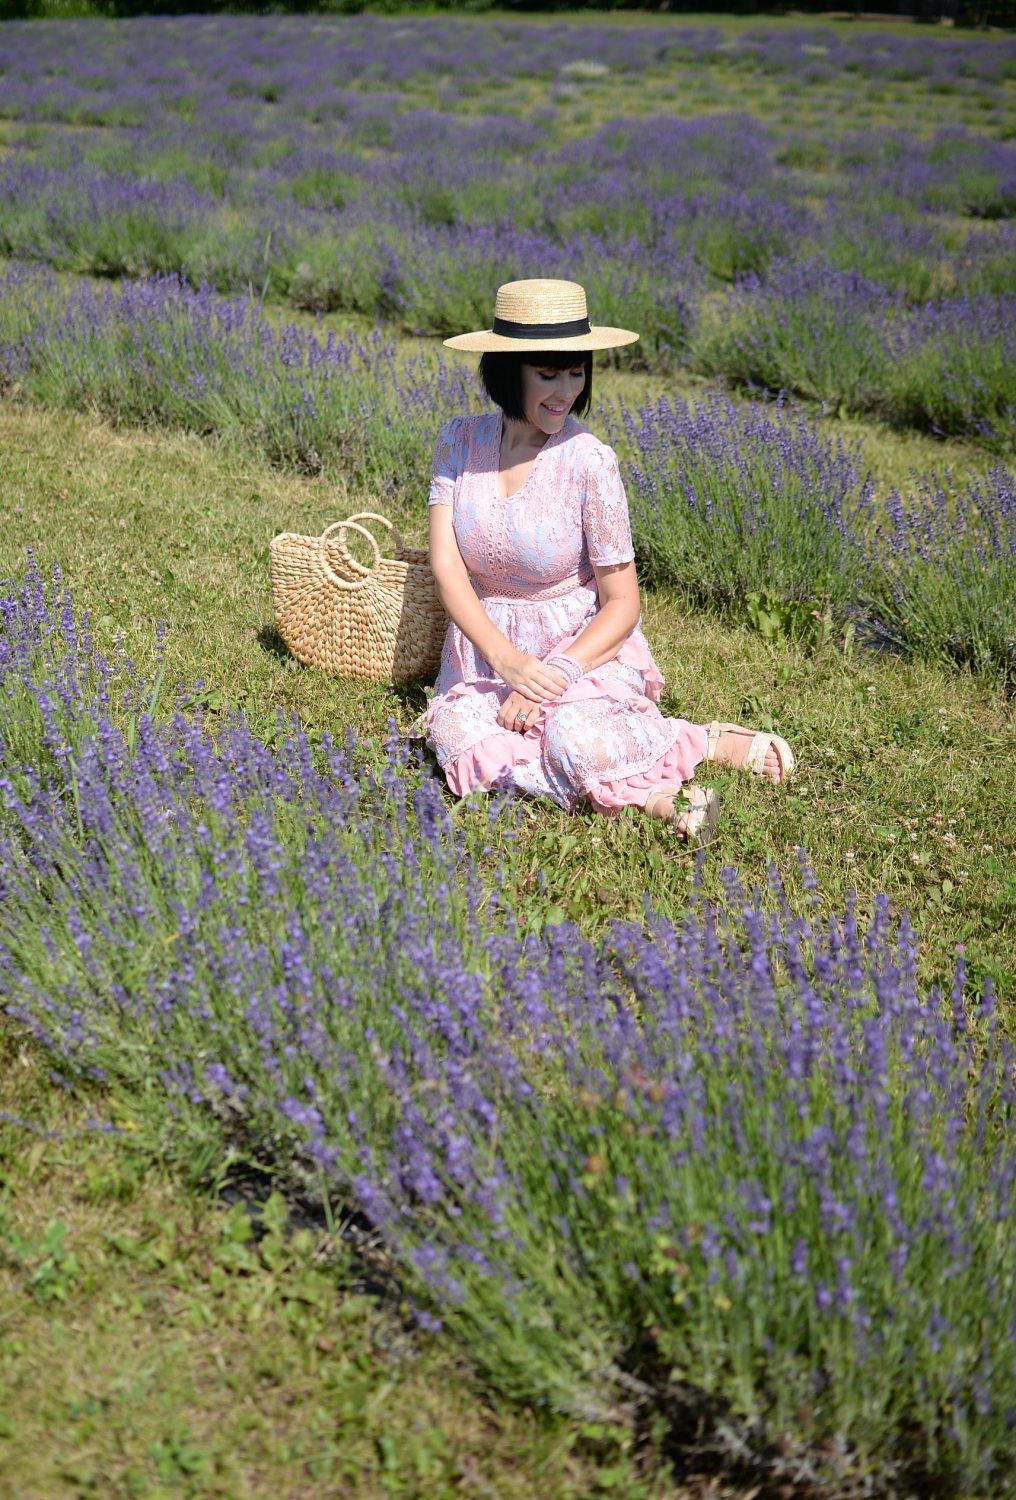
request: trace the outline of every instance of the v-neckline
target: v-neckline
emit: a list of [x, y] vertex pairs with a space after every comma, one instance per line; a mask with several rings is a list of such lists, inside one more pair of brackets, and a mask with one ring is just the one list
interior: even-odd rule
[[570, 412], [558, 433], [548, 435], [545, 442], [535, 455], [528, 474], [518, 489], [511, 494], [500, 495], [498, 489], [498, 481], [501, 473], [500, 460], [505, 420], [503, 410], [498, 410], [495, 432], [493, 478], [494, 497], [499, 503], [506, 504], [516, 499], [530, 483], [537, 464], [550, 445], [554, 443], [564, 432], [571, 418]]

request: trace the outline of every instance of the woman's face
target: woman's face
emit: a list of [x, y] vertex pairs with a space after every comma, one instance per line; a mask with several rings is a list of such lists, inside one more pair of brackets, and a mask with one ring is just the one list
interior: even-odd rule
[[523, 364], [521, 368], [521, 384], [522, 406], [525, 420], [547, 436], [560, 432], [567, 416], [585, 386], [585, 364], [580, 360], [576, 365], [564, 370], [557, 370], [546, 366]]

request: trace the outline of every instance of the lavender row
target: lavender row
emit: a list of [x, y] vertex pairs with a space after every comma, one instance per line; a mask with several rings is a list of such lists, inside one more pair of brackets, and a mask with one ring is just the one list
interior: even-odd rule
[[[1010, 45], [885, 39], [858, 48], [824, 31], [722, 38], [716, 29], [494, 26], [437, 20], [407, 25], [283, 19], [237, 28], [230, 19], [205, 22], [180, 53], [147, 50], [149, 40], [173, 47], [180, 23], [153, 19], [114, 27], [11, 28], [0, 47], [6, 113], [22, 122], [0, 180], [0, 249], [74, 270], [116, 274], [174, 270], [228, 292], [254, 285], [310, 308], [343, 307], [400, 318], [414, 331], [445, 333], [469, 316], [491, 242], [505, 242], [508, 261], [553, 274], [563, 265], [606, 286], [625, 273], [634, 283], [644, 339], [636, 354], [665, 365], [680, 351], [702, 278], [727, 281], [789, 255], [866, 273], [914, 301], [951, 293], [1013, 290], [1012, 224], [965, 228], [940, 222], [943, 213], [1006, 221], [1016, 205], [1016, 150], [1009, 141], [943, 124], [927, 141], [895, 129], [780, 132], [744, 115], [611, 121], [588, 138], [556, 145], [561, 130], [553, 102], [522, 117], [465, 114], [438, 90], [437, 108], [414, 107], [399, 91], [374, 88], [385, 71], [401, 86], [421, 67], [433, 81], [468, 42], [480, 81], [554, 68], [554, 46], [562, 47], [561, 79], [573, 69], [689, 68], [797, 68], [804, 77], [838, 66], [986, 91], [1011, 73]], [[677, 285], [680, 316], [652, 289]], [[592, 49], [575, 60], [568, 42]]]
[[665, 582], [692, 599], [813, 644], [839, 625], [871, 646], [951, 662], [998, 681], [1010, 695], [1016, 688], [1016, 474], [1000, 465], [979, 478], [960, 480], [949, 474], [913, 475], [908, 490], [879, 496], [858, 444], [831, 440], [817, 420], [786, 410], [781, 402], [745, 408], [719, 395], [696, 405], [664, 397], [633, 412], [619, 406], [605, 413], [608, 428], [623, 454], [641, 570], [647, 580]]
[[522, 939], [505, 904], [488, 902], [479, 921], [480, 875], [502, 808], [453, 820], [438, 784], [395, 739], [380, 752], [325, 741], [315, 755], [294, 729], [273, 754], [236, 717], [213, 738], [186, 714], [152, 715], [153, 691], [124, 663], [97, 658], [67, 595], [32, 572], [0, 598], [0, 1005], [47, 1047], [59, 1069], [115, 1082], [121, 1102], [161, 1138], [251, 1154], [299, 1191], [368, 1218], [413, 1295], [424, 1328], [444, 1321], [503, 1391], [593, 1420], [611, 1419], [633, 1388], [684, 1420], [690, 1410], [754, 1461], [792, 1474], [842, 1484], [859, 1467], [902, 1490], [998, 1494], [1016, 1421], [1016, 1249], [1009, 1233], [1016, 1179], [1014, 1056], [997, 1029], [990, 992], [970, 994], [959, 963], [949, 995], [924, 991], [916, 979], [918, 936], [878, 897], [866, 932], [850, 907], [824, 921], [806, 865], [794, 900], [778, 882], [749, 898], [729, 871], [723, 908], [697, 899], [683, 921], [619, 925], [595, 945], [567, 925]]
[[[648, 279], [685, 282], [685, 295], [705, 281], [725, 283], [790, 256], [863, 272], [916, 304], [963, 289], [967, 294], [1014, 289], [1012, 211], [1016, 201], [1016, 149], [957, 131], [929, 143], [903, 140], [910, 166], [897, 161], [898, 138], [865, 137], [839, 144], [842, 169], [792, 167], [793, 142], [778, 146], [745, 117], [628, 122], [556, 150], [533, 151], [527, 127], [507, 121], [466, 122], [454, 116], [415, 111], [395, 117], [398, 137], [368, 151], [362, 141], [289, 128], [268, 134], [217, 121], [138, 138], [134, 130], [88, 147], [77, 132], [43, 152], [23, 148], [12, 154], [0, 175], [0, 251], [78, 271], [117, 275], [173, 270], [233, 291], [252, 283], [306, 307], [347, 307], [399, 316], [418, 331], [444, 333], [469, 311], [469, 296], [434, 307], [426, 270], [435, 253], [450, 270], [471, 266], [484, 239], [504, 240], [508, 257], [551, 273], [565, 262], [582, 270], [587, 240], [609, 257], [614, 275], [629, 267]], [[944, 208], [1003, 221], [966, 228], [942, 225]], [[377, 243], [376, 261], [364, 253], [364, 239]]]
[[[857, 446], [832, 441], [818, 419], [787, 412], [781, 402], [747, 408], [718, 395], [696, 405], [664, 399], [632, 411], [620, 404], [601, 408], [600, 417], [623, 458], [640, 565], [647, 580], [674, 585], [697, 602], [743, 614], [753, 600], [771, 599], [804, 624], [828, 615], [896, 648], [951, 659], [1013, 683], [1016, 634], [1016, 503], [1011, 472], [999, 467], [976, 487], [927, 477], [909, 531], [898, 518], [909, 513], [897, 494], [880, 501]], [[51, 276], [13, 266], [0, 281], [0, 384], [36, 401], [101, 410], [115, 420], [175, 425], [220, 437], [301, 472], [331, 474], [412, 512], [426, 495], [433, 433], [447, 417], [482, 404], [476, 376], [465, 362], [434, 355], [406, 357], [384, 332], [340, 339], [293, 325], [272, 325], [255, 299], [223, 299], [166, 277], [98, 290], [88, 283], [64, 286]], [[966, 392], [991, 397], [991, 334], [959, 305], [954, 318], [955, 343], [917, 345], [921, 359], [966, 356]], [[832, 356], [847, 312], [816, 293], [809, 336], [814, 368], [844, 373]], [[929, 553], [925, 532], [929, 513], [936, 516], [936, 548]], [[1016, 318], [1000, 334], [1002, 353], [1011, 349]], [[805, 328], [806, 302], [797, 298], [794, 315]], [[905, 339], [901, 322], [880, 336]], [[976, 590], [968, 579], [970, 557], [976, 557]], [[901, 354], [895, 379], [909, 366]]]
[[[746, 154], [733, 172], [693, 191], [684, 169], [703, 145], [707, 164], [732, 147], [731, 129], [726, 125], [663, 131], [667, 142], [655, 142], [643, 127], [638, 142], [663, 159], [665, 144], [678, 152], [676, 163], [638, 193], [626, 146], [617, 159], [605, 154], [591, 177], [566, 162], [546, 167], [551, 190], [532, 166], [522, 169], [517, 199], [469, 162], [453, 168], [421, 156], [407, 172], [385, 168], [376, 190], [329, 213], [320, 199], [298, 208], [263, 189], [240, 209], [184, 182], [115, 177], [92, 169], [14, 164], [0, 178], [0, 250], [74, 270], [121, 276], [168, 271], [227, 292], [250, 287], [313, 311], [349, 310], [400, 323], [409, 333], [446, 335], [486, 319], [491, 285], [533, 272], [581, 278], [601, 319], [637, 325], [643, 337], [619, 359], [658, 371], [689, 363], [705, 373], [795, 393], [939, 433], [971, 436], [1004, 453], [1013, 447], [1016, 398], [1012, 344], [1015, 244], [1010, 223], [957, 235], [873, 207], [865, 216], [831, 209], [821, 220], [802, 199], [774, 197], [739, 185], [745, 168], [758, 177], [764, 164]], [[330, 171], [319, 164], [301, 179], [327, 198]]]
[[451, 414], [476, 401], [475, 383], [464, 365], [399, 355], [395, 341], [380, 328], [362, 338], [325, 335], [291, 324], [274, 327], [255, 298], [217, 298], [207, 287], [196, 292], [172, 276], [124, 284], [118, 291], [82, 283], [68, 285], [14, 266], [4, 274], [0, 296], [0, 383], [35, 399], [60, 405], [96, 407], [115, 420], [177, 426], [238, 442], [269, 460], [308, 473], [331, 472], [387, 498], [408, 485], [422, 493], [436, 414]]
[[0, 40], [0, 64], [7, 110], [36, 118], [143, 123], [154, 114], [199, 108], [205, 99], [220, 108], [250, 97], [313, 117], [351, 82], [389, 89], [424, 78], [459, 99], [464, 85], [500, 78], [582, 76], [575, 62], [627, 74], [653, 73], [662, 67], [721, 68], [735, 75], [759, 71], [812, 84], [836, 78], [865, 78], [895, 84], [916, 82], [952, 93], [999, 91], [1016, 73], [1016, 45], [1010, 38], [956, 38], [896, 35], [851, 36], [824, 26], [726, 33], [718, 27], [667, 25], [625, 27], [499, 20], [495, 25], [461, 18], [363, 17], [205, 16], [197, 26], [190, 17], [148, 17], [96, 26], [88, 21], [10, 24]]
[[619, 404], [607, 412], [607, 427], [617, 448], [626, 456], [625, 474], [641, 573], [647, 581], [679, 585], [699, 603], [723, 609], [735, 608], [763, 586], [786, 604], [809, 605], [831, 600], [842, 619], [854, 603], [866, 564], [865, 540], [879, 516], [874, 484], [857, 445], [831, 440], [815, 419], [787, 409], [785, 402], [744, 406], [716, 394], [696, 404], [665, 396], [632, 411]]
[[892, 127], [840, 131], [779, 129], [745, 114], [720, 113], [689, 119], [667, 115], [612, 120], [590, 135], [555, 144], [558, 131], [551, 116], [472, 115], [410, 105], [399, 98], [349, 90], [339, 119], [326, 126], [233, 104], [224, 111], [204, 101], [200, 118], [146, 118], [144, 125], [96, 130], [26, 125], [11, 132], [11, 167], [100, 172], [113, 179], [180, 180], [234, 205], [249, 203], [261, 188], [284, 200], [316, 203], [332, 210], [356, 198], [378, 208], [409, 202], [428, 212], [428, 187], [436, 186], [463, 220], [495, 217], [499, 201], [506, 216], [530, 223], [581, 213], [637, 216], [651, 229], [656, 215], [680, 213], [683, 201], [718, 191], [756, 191], [778, 201], [826, 200], [849, 210], [874, 203], [882, 210], [921, 216], [949, 212], [986, 220], [1011, 217], [1016, 203], [1016, 153], [1010, 141], [942, 122], [927, 138]]
[[857, 595], [865, 618], [871, 623], [875, 638], [900, 651], [919, 641], [935, 655], [1000, 679], [1012, 695], [1016, 690], [1016, 474], [997, 468], [983, 478], [956, 485], [948, 475], [914, 476], [913, 486], [904, 497], [892, 490], [867, 548], [867, 566]]
[[913, 308], [857, 272], [835, 272], [822, 263], [775, 263], [768, 277], [746, 276], [723, 308], [702, 318], [691, 337], [693, 359], [702, 369], [760, 389], [789, 391], [845, 411], [870, 413], [890, 422], [920, 427], [939, 436], [968, 436], [1003, 455], [1016, 451], [1016, 294], [959, 296]]
[[[656, 294], [644, 296], [650, 341], [663, 306], [659, 282], [678, 282], [687, 302], [706, 288], [737, 282], [752, 272], [765, 276], [782, 260], [817, 260], [832, 273], [854, 270], [915, 307], [961, 290], [967, 295], [1014, 291], [1014, 235], [1009, 223], [957, 234], [893, 212], [829, 209], [822, 218], [799, 204], [752, 188], [641, 197], [625, 179], [585, 182], [597, 199], [570, 205], [562, 195], [551, 209], [520, 191], [515, 208], [503, 190], [494, 201], [487, 185], [477, 181], [461, 193], [424, 162], [415, 180], [380, 205], [364, 196], [338, 211], [327, 210], [328, 199], [352, 192], [327, 164], [309, 167], [300, 182], [307, 208], [262, 188], [238, 210], [184, 182], [114, 176], [88, 167], [9, 166], [0, 177], [0, 249], [9, 256], [45, 262], [57, 268], [106, 276], [170, 270], [229, 292], [254, 284], [272, 296], [312, 310], [349, 309], [396, 318], [416, 332], [445, 334], [469, 315], [470, 293], [435, 303], [426, 264], [436, 255], [450, 277], [460, 268], [467, 278], [489, 243], [503, 243], [508, 260], [550, 272], [566, 266], [588, 275], [590, 255], [607, 261], [614, 277], [626, 271], [657, 283]], [[687, 316], [667, 349], [650, 348], [656, 357], [681, 351]]]

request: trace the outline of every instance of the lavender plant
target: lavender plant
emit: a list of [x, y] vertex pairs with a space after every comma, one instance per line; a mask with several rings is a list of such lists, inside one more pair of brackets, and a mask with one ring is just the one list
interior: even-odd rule
[[977, 218], [993, 219], [1010, 217], [1016, 204], [1016, 152], [1008, 142], [987, 140], [983, 135], [954, 127], [942, 127], [927, 141], [904, 132], [884, 130], [848, 137], [841, 149], [855, 175], [862, 169], [874, 168], [871, 185], [874, 192], [887, 207], [891, 199], [899, 204], [908, 203], [930, 213], [954, 212]]
[[22, 795], [39, 788], [62, 791], [67, 787], [66, 773], [80, 746], [110, 714], [116, 714], [126, 733], [143, 707], [140, 682], [131, 662], [118, 651], [112, 661], [94, 651], [88, 618], [79, 619], [68, 592], [62, 588], [58, 576], [48, 589], [33, 559], [21, 584], [8, 584], [0, 600], [0, 678], [4, 699], [0, 752], [5, 770], [5, 784], [10, 795]]
[[852, 272], [834, 272], [820, 262], [775, 266], [768, 281], [748, 276], [734, 289], [725, 308], [702, 320], [691, 339], [692, 354], [703, 372], [719, 370], [736, 381], [774, 391], [788, 390], [838, 409], [874, 413], [899, 423], [928, 428], [940, 435], [969, 435], [1000, 452], [1012, 451], [1016, 394], [1014, 387], [1013, 296], [984, 294], [911, 308], [871, 280]]
[[773, 267], [766, 281], [755, 275], [743, 278], [724, 307], [697, 328], [692, 340], [692, 356], [703, 373], [721, 372], [736, 381], [775, 392], [785, 390], [825, 403], [835, 409], [869, 410], [876, 405], [887, 379], [887, 358], [882, 336], [883, 324], [898, 315], [897, 305], [878, 284], [854, 272], [835, 272], [819, 261], [800, 264], [783, 262]]
[[920, 305], [952, 288], [956, 267], [940, 229], [932, 228], [920, 221], [890, 213], [864, 213], [851, 204], [844, 212], [830, 215], [824, 224], [821, 245], [830, 265], [839, 270], [857, 273], [895, 293], [902, 293], [908, 302]]
[[779, 403], [747, 410], [718, 395], [697, 405], [663, 397], [633, 413], [621, 408], [613, 415], [632, 478], [631, 501], [633, 528], [642, 572], [648, 579], [665, 581], [699, 603], [742, 610], [750, 596], [768, 595], [785, 604], [833, 605], [840, 614], [855, 600], [861, 557], [858, 537], [872, 509], [872, 482], [857, 448], [827, 439], [805, 415], [789, 416]]
[[10, 167], [0, 181], [0, 253], [44, 261], [60, 269], [112, 276], [133, 276], [181, 269], [194, 261], [199, 247], [215, 227], [216, 202], [182, 182], [147, 181], [85, 169], [78, 163], [64, 170], [27, 163]]
[[940, 435], [974, 434], [987, 448], [1004, 455], [1016, 451], [1016, 294], [972, 298], [965, 296], [910, 316], [886, 340], [893, 357], [885, 384], [892, 411], [903, 421], [925, 426]]
[[897, 649], [949, 660], [1001, 681], [1011, 695], [1016, 689], [1016, 477], [1000, 467], [959, 487], [949, 475], [914, 476], [914, 487], [904, 498], [894, 489], [886, 501], [883, 519], [869, 537], [860, 601], [880, 637]]
[[[1016, 1250], [1007, 1231], [1016, 1192], [1013, 1054], [996, 1023], [990, 990], [971, 995], [960, 961], [948, 996], [917, 984], [917, 936], [878, 896], [866, 931], [851, 908], [824, 920], [805, 865], [802, 896], [743, 892], [730, 871], [721, 908], [698, 900], [677, 926], [651, 914], [592, 942], [567, 925], [525, 939], [479, 877], [498, 812], [453, 818], [438, 787], [395, 739], [378, 755], [324, 741], [317, 756], [294, 730], [271, 751], [236, 717], [213, 739], [196, 718], [137, 715], [133, 744], [99, 691], [75, 734], [76, 697], [53, 688], [59, 670], [87, 703], [96, 671], [68, 602], [33, 577], [4, 591], [0, 694], [0, 1001], [66, 1069], [105, 1076], [142, 1127], [208, 1161], [231, 1144], [300, 1190], [366, 1216], [405, 1279], [425, 1328], [443, 1319], [502, 1390], [598, 1421], [636, 1394], [674, 1425], [695, 1414], [717, 1444], [768, 1470], [844, 1486], [863, 1474], [884, 1487], [990, 1496], [1005, 1482], [1013, 1423]], [[39, 746], [9, 738], [24, 693], [38, 696]], [[54, 774], [35, 772], [46, 735]], [[56, 696], [67, 724], [44, 706]]]
[[323, 336], [292, 324], [273, 327], [254, 298], [220, 299], [205, 288], [195, 292], [172, 276], [123, 284], [118, 292], [83, 285], [64, 287], [53, 278], [12, 266], [0, 280], [0, 376], [33, 398], [59, 405], [91, 407], [118, 421], [157, 422], [221, 436], [306, 473], [330, 472], [388, 495], [399, 485], [425, 492], [435, 422], [443, 410], [450, 416], [474, 404], [477, 394], [465, 366], [398, 356], [396, 342], [379, 329], [364, 339]]

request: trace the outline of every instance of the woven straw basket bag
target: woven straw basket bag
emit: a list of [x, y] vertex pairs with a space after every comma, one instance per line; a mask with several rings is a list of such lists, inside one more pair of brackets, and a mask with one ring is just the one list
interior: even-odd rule
[[[433, 679], [437, 672], [447, 623], [425, 550], [406, 547], [392, 523], [379, 514], [364, 512], [328, 526], [319, 538], [282, 532], [270, 543], [270, 573], [277, 630], [298, 661], [338, 675], [378, 681], [400, 682]], [[346, 535], [351, 529], [366, 538], [375, 554], [371, 566], [360, 565], [346, 549]], [[385, 557], [365, 521], [387, 528], [395, 543], [395, 557]]]

